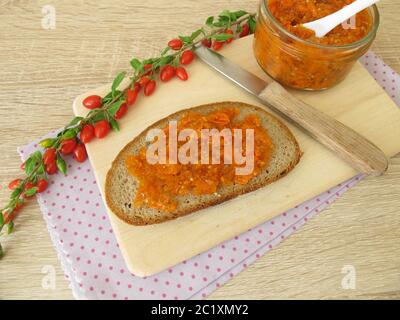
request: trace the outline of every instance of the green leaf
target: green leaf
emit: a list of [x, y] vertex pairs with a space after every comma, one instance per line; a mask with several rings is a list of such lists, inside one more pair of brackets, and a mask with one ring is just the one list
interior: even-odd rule
[[233, 35], [229, 34], [216, 34], [211, 37], [217, 41], [225, 41], [229, 39], [233, 38]]
[[37, 187], [32, 187], [34, 188], [31, 188], [24, 192], [24, 195], [28, 197], [32, 196], [36, 194], [38, 189]]
[[0, 259], [4, 256], [4, 252], [2, 247], [0, 242]]
[[117, 111], [118, 111], [120, 107], [125, 101], [126, 100], [122, 99], [120, 100], [115, 103], [110, 107], [107, 110], [110, 115], [114, 116]]
[[208, 17], [205, 23], [207, 26], [212, 27], [213, 25], [214, 20], [214, 16], [209, 16], [211, 17]]
[[114, 118], [110, 118], [109, 121], [110, 124], [113, 131], [118, 132], [120, 130], [119, 127], [118, 123]]
[[225, 15], [220, 15], [218, 21], [219, 22], [223, 25], [222, 26], [224, 25], [228, 25], [230, 23], [231, 17], [230, 19], [230, 15], [229, 13]]
[[231, 13], [227, 10], [222, 11], [219, 15], [219, 17], [220, 19], [229, 20], [231, 19]]
[[73, 128], [66, 130], [62, 135], [62, 140], [66, 140], [70, 139], [75, 138], [77, 134], [77, 130], [74, 128]]
[[25, 172], [28, 177], [32, 172], [36, 166], [38, 161], [32, 156], [25, 162]]
[[166, 56], [161, 58], [159, 63], [158, 64], [159, 67], [162, 67], [172, 62], [173, 59], [174, 61], [174, 56]]
[[32, 172], [39, 163], [42, 163], [42, 153], [39, 151], [35, 151], [35, 152], [31, 154], [31, 155], [25, 163], [25, 172], [27, 176], [31, 175]]
[[67, 126], [68, 127], [74, 126], [78, 124], [82, 119], [84, 119], [83, 117], [77, 116], [76, 117], [75, 116]]
[[234, 13], [237, 19], [238, 18], [239, 18], [249, 13], [245, 12], [247, 11], [240, 10], [239, 11], [235, 11]]
[[252, 33], [256, 32], [255, 31], [256, 23], [256, 21], [254, 17], [251, 17], [248, 21], [249, 26], [251, 34]]
[[226, 24], [220, 21], [213, 23], [214, 28], [215, 27], [219, 27], [217, 28], [225, 26]]
[[7, 233], [8, 235], [12, 233], [14, 229], [14, 223], [15, 222], [11, 221], [7, 224]]
[[15, 198], [13, 199], [11, 199], [8, 206], [8, 210], [7, 210], [10, 215], [16, 208], [17, 202], [20, 199]]
[[0, 213], [0, 230], [1, 228], [4, 224], [4, 219], [3, 214], [4, 214], [2, 210]]
[[237, 21], [237, 17], [235, 12], [231, 12], [230, 15], [231, 22], [236, 22]]
[[126, 73], [127, 72], [123, 71], [119, 73], [114, 80], [111, 87], [112, 91], [112, 96], [115, 97], [117, 93], [116, 94], [117, 89], [125, 77]]
[[201, 29], [199, 29], [197, 30], [191, 34], [190, 39], [192, 40], [189, 42], [192, 42], [204, 31]]
[[[113, 97], [112, 96], [112, 92], [109, 92], [104, 98], [103, 96], [102, 103], [103, 105], [111, 101]], [[88, 116], [91, 115], [89, 114], [93, 112], [96, 110], [93, 110], [89, 112]]]
[[12, 192], [10, 196], [12, 199], [17, 197], [22, 193], [22, 189], [23, 188], [19, 187], [17, 188]]
[[43, 148], [49, 148], [53, 146], [55, 141], [57, 140], [55, 139], [54, 139], [49, 138], [45, 139], [39, 142], [39, 145]]
[[37, 174], [42, 175], [40, 174], [44, 174], [45, 170], [45, 168], [44, 164], [41, 164], [38, 169], [37, 172]]
[[58, 170], [65, 175], [66, 175], [67, 171], [67, 168], [66, 163], [62, 157], [61, 158], [60, 154], [57, 154], [57, 158], [56, 162]]
[[114, 98], [122, 92], [123, 91], [117, 90], [115, 90], [114, 93], [113, 99]]
[[32, 158], [38, 162], [40, 162], [42, 159], [42, 155], [40, 151], [35, 151], [31, 156]]
[[[170, 51], [170, 47], [168, 46], [166, 47], [165, 47], [161, 53], [161, 56], [163, 56]], [[149, 62], [152, 63], [154, 62]]]
[[218, 16], [220, 17], [220, 21], [224, 22], [228, 22], [229, 26], [231, 22], [236, 22], [238, 18], [239, 18], [246, 14], [246, 12], [242, 10], [233, 12], [226, 10], [225, 10]]
[[34, 161], [32, 157], [29, 157], [25, 162], [25, 172], [27, 176], [29, 176], [33, 169], [35, 165], [35, 159]]
[[187, 44], [191, 42], [191, 37], [189, 36], [179, 36], [179, 39], [183, 41], [185, 45], [186, 44]]
[[106, 118], [105, 113], [103, 110], [101, 112], [97, 112], [93, 117], [91, 120], [92, 123], [95, 123], [101, 120], [104, 120]]
[[33, 182], [31, 183], [36, 184], [38, 180], [38, 177], [35, 173], [35, 176], [34, 174], [32, 178], [31, 176], [30, 182]]
[[172, 62], [174, 58], [174, 56], [172, 55], [168, 55], [163, 57], [153, 66], [156, 68], [162, 67]]
[[137, 59], [135, 58], [131, 60], [130, 63], [132, 67], [135, 71], [136, 72], [142, 72], [144, 69], [144, 65]]

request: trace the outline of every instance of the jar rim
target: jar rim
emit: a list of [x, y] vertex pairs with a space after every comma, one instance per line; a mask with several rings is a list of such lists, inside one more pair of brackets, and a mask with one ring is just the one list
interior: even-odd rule
[[303, 38], [298, 37], [284, 28], [281, 24], [270, 11], [268, 6], [266, 4], [269, 0], [261, 0], [261, 6], [265, 14], [267, 14], [271, 19], [280, 31], [284, 33], [287, 36], [301, 43], [318, 48], [328, 50], [345, 49], [349, 49], [356, 48], [365, 44], [369, 42], [375, 36], [380, 23], [380, 17], [378, 9], [376, 3], [367, 9], [374, 14], [372, 14], [373, 20], [373, 24], [369, 32], [366, 36], [359, 40], [348, 44], [342, 45], [325, 45], [302, 39]]

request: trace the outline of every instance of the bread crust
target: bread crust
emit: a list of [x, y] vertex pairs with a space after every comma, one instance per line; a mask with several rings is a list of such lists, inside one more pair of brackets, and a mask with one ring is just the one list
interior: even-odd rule
[[[279, 119], [265, 110], [259, 107], [241, 102], [231, 101], [226, 101], [202, 105], [181, 110], [159, 120], [147, 128], [137, 136], [122, 149], [112, 163], [111, 167], [107, 173], [105, 185], [105, 195], [107, 205], [116, 216], [127, 223], [138, 226], [142, 226], [161, 223], [166, 221], [175, 219], [205, 208], [216, 205], [253, 191], [272, 183], [287, 175], [298, 163], [302, 155], [299, 145], [293, 134], [285, 124]], [[194, 111], [197, 109], [203, 109], [211, 107], [216, 108], [228, 107], [229, 106], [239, 107], [249, 107], [257, 109], [267, 113], [271, 118], [275, 119], [280, 128], [284, 130], [287, 136], [295, 146], [295, 156], [292, 162], [278, 174], [268, 179], [262, 180], [256, 183], [247, 183], [235, 192], [218, 197], [205, 203], [201, 203], [190, 208], [184, 209], [174, 213], [166, 212], [162, 216], [157, 219], [150, 217], [146, 219], [127, 216], [112, 200], [111, 189], [112, 178], [115, 172], [118, 163], [128, 155], [127, 151], [142, 138], [146, 135], [148, 131], [155, 128], [159, 128], [162, 123], [174, 120], [179, 116], [188, 111]]]

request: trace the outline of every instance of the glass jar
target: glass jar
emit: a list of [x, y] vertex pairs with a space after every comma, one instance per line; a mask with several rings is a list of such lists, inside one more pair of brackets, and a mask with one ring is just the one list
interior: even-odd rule
[[330, 88], [345, 78], [358, 58], [362, 56], [369, 48], [374, 40], [379, 23], [379, 13], [375, 5], [368, 9], [371, 19], [371, 27], [369, 32], [365, 37], [358, 41], [349, 44], [337, 46], [323, 45], [302, 39], [294, 35], [285, 29], [276, 19], [269, 10], [268, 4], [268, 0], [261, 0], [258, 15], [255, 33], [254, 48], [254, 53], [257, 60], [262, 69], [270, 76], [283, 85], [298, 89], [311, 90], [320, 90]]

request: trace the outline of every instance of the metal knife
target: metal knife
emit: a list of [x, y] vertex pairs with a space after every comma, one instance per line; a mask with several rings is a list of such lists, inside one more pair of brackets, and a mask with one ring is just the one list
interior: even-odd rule
[[363, 173], [376, 176], [383, 174], [387, 170], [388, 164], [388, 160], [384, 153], [378, 147], [358, 133], [335, 119], [329, 116], [292, 95], [285, 88], [275, 81], [271, 80], [267, 82], [263, 80], [230, 61], [226, 58], [218, 53], [210, 49], [203, 46], [197, 46], [195, 49], [197, 56], [207, 64], [226, 77], [250, 93], [257, 97], [266, 105], [292, 121], [304, 129], [319, 142], [327, 147], [344, 160], [356, 170]]

